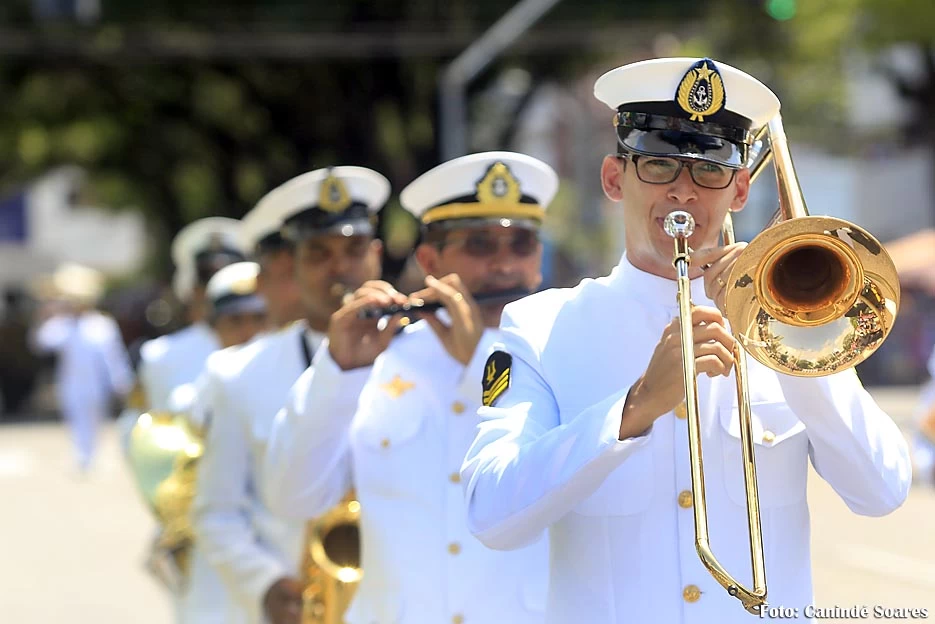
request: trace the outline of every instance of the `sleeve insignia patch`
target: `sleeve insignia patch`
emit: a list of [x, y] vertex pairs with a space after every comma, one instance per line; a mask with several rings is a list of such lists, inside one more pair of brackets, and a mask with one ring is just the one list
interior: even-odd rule
[[493, 405], [497, 398], [501, 395], [509, 388], [512, 360], [512, 356], [506, 352], [500, 351], [496, 351], [488, 358], [485, 368], [482, 384], [483, 393], [482, 400], [483, 405], [488, 407]]

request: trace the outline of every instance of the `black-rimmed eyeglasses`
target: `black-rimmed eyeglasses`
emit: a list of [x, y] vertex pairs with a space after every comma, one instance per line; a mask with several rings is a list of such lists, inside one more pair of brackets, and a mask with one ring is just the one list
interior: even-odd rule
[[654, 184], [667, 184], [676, 180], [684, 167], [688, 167], [692, 180], [699, 186], [710, 189], [723, 189], [729, 186], [735, 175], [737, 170], [713, 162], [698, 160], [684, 160], [670, 157], [638, 155], [627, 153], [617, 154], [617, 157], [629, 160], [634, 163], [638, 178], [645, 183]]

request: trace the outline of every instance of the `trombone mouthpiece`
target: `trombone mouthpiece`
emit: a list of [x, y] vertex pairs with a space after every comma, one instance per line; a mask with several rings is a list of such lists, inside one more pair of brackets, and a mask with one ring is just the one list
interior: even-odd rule
[[664, 221], [664, 228], [666, 232], [670, 237], [687, 239], [693, 234], [695, 223], [693, 217], [688, 212], [682, 211], [673, 211], [667, 215]]

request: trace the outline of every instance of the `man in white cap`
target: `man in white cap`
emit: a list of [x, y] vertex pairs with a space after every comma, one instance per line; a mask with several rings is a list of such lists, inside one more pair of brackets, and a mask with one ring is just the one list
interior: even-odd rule
[[304, 317], [304, 311], [295, 273], [294, 243], [281, 235], [281, 220], [270, 192], [249, 212], [243, 217], [241, 229], [244, 249], [260, 266], [258, 281], [259, 294], [266, 300], [270, 331], [276, 331]]
[[[487, 389], [479, 432], [462, 468], [471, 532], [494, 549], [518, 549], [548, 532], [552, 550], [548, 622], [603, 624], [628, 622], [747, 623], [752, 616], [707, 572], [696, 553], [672, 240], [663, 229], [664, 218], [673, 210], [688, 211], [695, 219], [691, 281], [696, 365], [702, 440], [711, 544], [723, 566], [749, 586], [750, 557], [732, 354], [733, 339], [722, 316], [724, 282], [744, 243], [717, 247], [724, 215], [744, 207], [749, 189], [748, 153], [753, 133], [779, 113], [779, 101], [765, 85], [741, 71], [710, 59], [675, 58], [647, 61], [615, 69], [598, 79], [594, 94], [616, 112], [617, 153], [604, 159], [600, 177], [607, 197], [624, 203], [626, 253], [610, 276], [584, 281], [573, 289], [548, 290], [505, 308], [501, 325], [503, 339], [489, 362], [505, 375]], [[904, 502], [911, 481], [907, 446], [898, 428], [862, 388], [853, 370], [822, 378], [800, 378], [775, 372], [751, 360], [748, 369], [769, 603], [801, 610], [812, 603], [806, 485], [809, 459], [855, 513], [875, 516], [890, 513]]]
[[205, 291], [208, 304], [206, 320], [217, 336], [221, 351], [247, 344], [268, 325], [268, 304], [260, 289], [260, 278], [261, 268], [258, 263], [250, 261], [241, 261], [225, 266], [216, 272], [208, 282]]
[[[193, 406], [195, 382], [203, 370], [208, 356], [223, 346], [217, 333], [207, 321], [208, 305], [206, 290], [209, 280], [223, 267], [244, 260], [239, 221], [222, 217], [208, 217], [196, 221], [183, 228], [173, 240], [171, 254], [176, 270], [177, 295], [188, 304], [192, 324], [180, 330], [144, 343], [141, 348], [138, 378], [141, 391], [143, 410], [152, 413], [189, 411]], [[200, 624], [219, 620], [207, 618], [206, 614], [222, 612], [227, 600], [223, 585], [204, 563], [202, 557], [194, 556], [190, 575], [194, 579], [182, 593], [174, 595], [177, 621], [181, 624]]]
[[[234, 624], [247, 621], [241, 613], [224, 611], [230, 599], [215, 571], [207, 562], [202, 545], [194, 539], [191, 518], [192, 495], [200, 488], [196, 467], [201, 458], [187, 449], [180, 449], [170, 480], [174, 487], [169, 487], [166, 494], [156, 497], [155, 510], [163, 526], [160, 536], [155, 542], [153, 562], [160, 560], [166, 563], [184, 561], [186, 568], [178, 570], [184, 591], [180, 599], [180, 617], [185, 623], [206, 624]], [[207, 362], [234, 352], [249, 342], [266, 327], [266, 302], [258, 293], [259, 264], [244, 261], [227, 265], [216, 272], [205, 286], [205, 318], [217, 337], [221, 349], [210, 355]], [[203, 442], [204, 431], [210, 428], [212, 415], [204, 400], [206, 376], [203, 372], [196, 381], [176, 387], [169, 401], [171, 410], [184, 415], [187, 431], [194, 431], [193, 437]]]
[[65, 263], [52, 275], [50, 297], [40, 314], [40, 322], [33, 336], [34, 346], [41, 352], [56, 354], [56, 390], [62, 414], [71, 431], [79, 470], [84, 473], [89, 469], [94, 453], [99, 423], [108, 417], [114, 399], [124, 399], [132, 388], [134, 376], [130, 361], [119, 327], [114, 319], [95, 309], [104, 290], [104, 276], [96, 270], [73, 263]]
[[208, 281], [221, 267], [246, 259], [241, 241], [239, 221], [222, 217], [208, 217], [191, 223], [178, 233], [173, 242], [171, 252], [177, 275], [185, 276], [178, 282], [186, 287], [177, 292], [189, 304], [191, 324], [181, 330], [143, 343], [140, 353], [139, 375], [147, 410], [166, 411], [172, 391], [180, 385], [193, 382], [202, 371], [207, 355], [221, 347], [216, 335], [204, 319], [206, 306], [205, 289]]
[[[299, 566], [302, 559], [305, 522], [276, 516], [266, 507], [269, 494], [260, 476], [268, 433], [276, 412], [284, 405], [290, 388], [309, 364], [322, 341], [329, 317], [339, 306], [345, 291], [379, 276], [380, 243], [373, 238], [373, 216], [385, 205], [390, 192], [390, 183], [377, 172], [361, 167], [337, 167], [305, 173], [268, 193], [247, 217], [251, 230], [267, 232], [279, 241], [260, 240], [269, 250], [278, 249], [275, 257], [259, 248], [258, 253], [264, 272], [276, 260], [296, 271], [291, 275], [280, 274], [278, 292], [296, 292], [296, 286], [284, 283], [292, 279], [301, 285], [304, 319], [270, 333], [227, 357], [213, 356], [208, 362], [206, 396], [212, 419], [200, 468], [194, 520], [199, 544], [235, 598], [229, 609], [247, 613], [250, 623], [298, 624], [303, 588]], [[295, 249], [295, 269], [282, 253], [283, 245]]]
[[[539, 228], [559, 183], [556, 175], [548, 165], [525, 155], [507, 152], [490, 152], [453, 159], [420, 176], [401, 192], [401, 204], [423, 224], [423, 241], [414, 254], [426, 275], [426, 288], [407, 299], [383, 281], [366, 283], [331, 320], [328, 346], [320, 349], [312, 368], [300, 377], [284, 410], [278, 414], [267, 453], [265, 477], [273, 509], [296, 517], [315, 517], [333, 506], [353, 487], [361, 509], [362, 581], [344, 620], [349, 624], [368, 624], [372, 622], [515, 624], [543, 622], [548, 554], [545, 540], [531, 541], [517, 552], [501, 553], [486, 548], [469, 535], [458, 471], [476, 426], [475, 412], [481, 401], [480, 377], [504, 304], [536, 289], [541, 282]], [[423, 312], [390, 343], [402, 317], [380, 308], [410, 302], [441, 303], [439, 313]], [[391, 316], [385, 327], [377, 322], [381, 316]]]

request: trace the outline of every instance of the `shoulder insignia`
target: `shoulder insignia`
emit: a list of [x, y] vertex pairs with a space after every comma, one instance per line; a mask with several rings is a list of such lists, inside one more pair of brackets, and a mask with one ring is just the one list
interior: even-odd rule
[[504, 351], [496, 351], [488, 357], [485, 369], [482, 384], [483, 393], [482, 398], [482, 402], [484, 406], [492, 406], [498, 397], [509, 388], [512, 360], [512, 356]]

